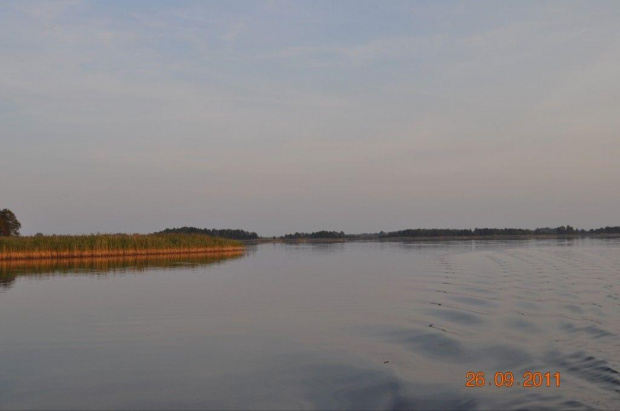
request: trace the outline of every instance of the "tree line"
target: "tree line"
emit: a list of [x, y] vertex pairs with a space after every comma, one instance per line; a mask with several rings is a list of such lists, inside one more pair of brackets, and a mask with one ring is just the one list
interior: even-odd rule
[[547, 227], [534, 229], [510, 228], [486, 228], [464, 229], [411, 229], [396, 231], [380, 234], [379, 237], [468, 237], [472, 236], [476, 237], [481, 236], [513, 236], [534, 235], [557, 234], [561, 235], [574, 234], [585, 232], [585, 230], [577, 230], [573, 227], [568, 225], [554, 228]]
[[[347, 234], [342, 231], [324, 230], [309, 233], [303, 232], [297, 232], [283, 235], [279, 239], [314, 239], [377, 238], [456, 237], [514, 236], [543, 235], [573, 235], [596, 234], [620, 234], [620, 226], [608, 226], [589, 230], [577, 229], [570, 225], [555, 227], [546, 227], [533, 229], [511, 228], [486, 228], [464, 229], [421, 228], [409, 229], [387, 232], [382, 231], [377, 233]], [[240, 229], [213, 229], [190, 227], [185, 226], [178, 228], [168, 228], [154, 234], [203, 234], [211, 236], [239, 240], [255, 240], [260, 238], [256, 232], [251, 232]], [[20, 236], [21, 224], [12, 211], [7, 208], [0, 210], [0, 236]]]
[[346, 234], [343, 232], [322, 230], [318, 232], [286, 234], [279, 238], [286, 239], [316, 239], [323, 238], [327, 239], [336, 238], [417, 238], [450, 237], [477, 237], [500, 236], [557, 235], [600, 234], [620, 234], [620, 226], [607, 227], [587, 230], [581, 229], [577, 229], [570, 225], [555, 227], [546, 227], [533, 229], [511, 228], [486, 228], [464, 229], [447, 229], [433, 228], [427, 229], [423, 228], [409, 229], [387, 232], [355, 234]]
[[610, 227], [612, 226], [609, 226], [605, 227], [596, 229], [592, 229], [587, 232], [592, 233], [596, 233], [613, 234], [620, 233], [620, 226], [616, 226]]
[[182, 227], [180, 228], [168, 228], [155, 234], [203, 234], [211, 236], [240, 240], [251, 240], [260, 238], [256, 232], [250, 232], [239, 229], [213, 229], [190, 227]]
[[319, 231], [311, 233], [301, 233], [297, 232], [293, 234], [286, 234], [282, 237], [285, 239], [302, 239], [321, 238], [325, 239], [340, 238], [346, 238], [347, 235], [343, 232], [331, 231], [321, 230], [323, 231]]

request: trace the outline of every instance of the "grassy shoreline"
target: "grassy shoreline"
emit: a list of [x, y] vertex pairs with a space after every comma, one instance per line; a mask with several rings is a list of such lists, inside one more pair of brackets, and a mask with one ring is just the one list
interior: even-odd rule
[[95, 234], [90, 235], [62, 235], [18, 237], [0, 237], [0, 260], [46, 259], [67, 258], [89, 258], [135, 256], [165, 255], [178, 254], [207, 254], [243, 251], [245, 246], [240, 241], [196, 234], [197, 235], [151, 234], [146, 235], [138, 234]]

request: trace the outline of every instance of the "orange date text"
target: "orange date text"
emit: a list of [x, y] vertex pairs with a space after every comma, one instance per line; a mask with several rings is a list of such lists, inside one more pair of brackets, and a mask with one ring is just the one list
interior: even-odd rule
[[466, 380], [465, 387], [477, 387], [491, 386], [500, 387], [509, 387], [518, 386], [526, 388], [549, 387], [560, 387], [560, 373], [543, 372], [539, 371], [534, 372], [526, 371], [523, 375], [522, 380], [516, 380], [513, 373], [509, 371], [505, 372], [497, 372], [490, 378], [483, 371], [474, 372], [470, 371], [466, 373]]

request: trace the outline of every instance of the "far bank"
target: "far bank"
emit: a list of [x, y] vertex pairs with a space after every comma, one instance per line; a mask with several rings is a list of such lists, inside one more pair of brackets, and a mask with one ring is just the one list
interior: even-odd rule
[[542, 239], [570, 239], [593, 238], [620, 238], [620, 233], [613, 233], [611, 234], [577, 234], [563, 235], [559, 234], [527, 235], [505, 235], [483, 236], [444, 236], [422, 237], [378, 237], [348, 236], [340, 238], [295, 238], [269, 237], [250, 240], [241, 240], [245, 244], [280, 243], [332, 243], [355, 242], [385, 242], [398, 241], [425, 242], [442, 241], [503, 240], [519, 240]]

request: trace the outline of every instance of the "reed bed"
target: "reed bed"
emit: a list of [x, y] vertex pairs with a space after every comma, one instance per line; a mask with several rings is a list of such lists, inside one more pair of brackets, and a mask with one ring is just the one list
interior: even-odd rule
[[13, 237], [0, 237], [0, 260], [42, 259], [57, 258], [81, 258], [181, 254], [216, 253], [240, 251], [244, 249], [243, 244], [239, 241], [203, 235], [179, 234], [151, 234], [147, 235], [135, 234], [93, 234], [74, 236], [64, 235]]

